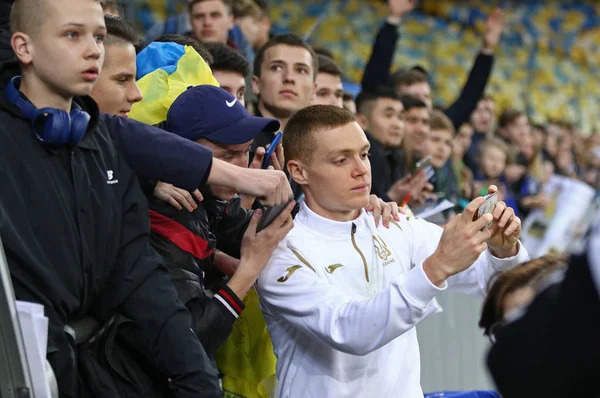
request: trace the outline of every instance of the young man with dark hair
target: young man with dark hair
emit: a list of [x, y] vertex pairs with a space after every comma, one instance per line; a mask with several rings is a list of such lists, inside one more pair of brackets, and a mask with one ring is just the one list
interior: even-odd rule
[[152, 41], [159, 42], [167, 42], [179, 44], [185, 46], [191, 46], [210, 67], [214, 61], [211, 54], [207, 49], [206, 46], [197, 40], [186, 36], [174, 34], [165, 34]]
[[401, 205], [407, 195], [411, 194], [412, 204], [422, 201], [422, 191], [429, 187], [423, 172], [413, 178], [409, 176], [405, 167], [405, 157], [402, 151], [401, 147], [405, 134], [403, 104], [392, 88], [380, 87], [369, 91], [362, 92], [356, 97], [357, 111], [356, 118], [362, 129], [366, 132], [370, 145], [371, 156], [370, 160], [373, 173], [371, 188], [371, 192], [386, 201], [391, 200]]
[[[485, 30], [482, 36], [482, 47], [476, 58], [462, 91], [459, 96], [444, 112], [453, 122], [455, 128], [459, 128], [469, 117], [483, 94], [493, 66], [495, 49], [498, 44], [504, 23], [501, 9], [494, 9], [488, 17]], [[395, 52], [400, 35], [399, 29], [405, 16], [413, 10], [418, 2], [411, 0], [387, 0], [389, 13], [385, 23], [379, 31], [373, 44], [373, 50], [365, 68], [362, 84], [364, 90], [381, 85], [394, 85], [390, 70], [392, 66]], [[420, 87], [415, 88], [410, 86], [397, 87], [398, 95], [409, 94], [416, 95], [432, 109], [431, 90], [426, 80], [415, 83]], [[411, 68], [420, 71], [423, 76], [423, 68]]]
[[341, 69], [332, 58], [318, 54], [318, 63], [319, 67], [316, 81], [317, 85], [316, 94], [311, 101], [311, 105], [334, 105], [343, 108], [343, 85], [342, 81], [343, 73]]
[[[257, 108], [257, 114], [279, 120], [283, 128], [291, 116], [297, 111], [309, 105], [316, 89], [316, 80], [318, 68], [318, 58], [310, 46], [298, 36], [291, 34], [279, 34], [270, 39], [256, 54], [254, 63], [253, 90], [259, 97]], [[256, 140], [257, 146], [266, 146], [272, 141], [273, 135], [261, 135]]]
[[219, 43], [207, 43], [206, 47], [213, 59], [213, 63], [211, 67], [213, 75], [223, 89], [230, 93], [245, 106], [246, 84], [246, 77], [250, 75], [250, 65], [246, 59], [240, 54], [229, 46]]
[[203, 43], [214, 42], [227, 44], [229, 31], [233, 28], [234, 24], [232, 9], [232, 0], [191, 0], [188, 4], [188, 11], [192, 28], [191, 36]]
[[[0, 73], [5, 87], [0, 96], [0, 134], [2, 141], [0, 148], [0, 206], [3, 210], [0, 230], [17, 299], [43, 304], [49, 321], [48, 358], [57, 376], [61, 396], [70, 397], [97, 395], [97, 391], [90, 391], [96, 380], [81, 381], [87, 375], [78, 371], [79, 354], [73, 337], [66, 332], [69, 324], [90, 315], [104, 323], [117, 312], [137, 323], [148, 353], [159, 363], [165, 385], [177, 397], [220, 396], [216, 373], [211, 369], [202, 346], [189, 330], [190, 316], [179, 301], [158, 255], [149, 247], [147, 207], [136, 178], [116, 149], [94, 101], [89, 96], [102, 68], [106, 30], [103, 12], [98, 0], [16, 0], [11, 13], [12, 47], [18, 59], [21, 76], [14, 77], [5, 63]], [[119, 395], [106, 383], [103, 394]]]
[[[265, 318], [277, 357], [278, 396], [294, 397], [313, 396], [355, 397], [362, 396], [421, 398], [419, 350], [415, 326], [440, 308], [435, 299], [439, 292], [449, 288], [471, 294], [484, 294], [490, 279], [500, 270], [511, 268], [528, 259], [526, 251], [519, 242], [520, 221], [503, 202], [498, 202], [493, 212], [474, 220], [474, 215], [485, 200], [481, 196], [469, 204], [464, 214], [456, 217], [443, 229], [419, 219], [403, 217], [400, 222], [388, 229], [376, 227], [363, 207], [367, 206], [371, 179], [368, 140], [351, 113], [333, 106], [317, 105], [300, 110], [288, 122], [283, 137], [286, 157], [291, 176], [303, 188], [305, 195], [292, 230], [276, 249], [260, 275], [257, 286]], [[494, 219], [497, 224], [490, 230], [483, 228]]]
[[105, 48], [105, 57], [102, 71], [90, 95], [96, 102], [101, 112], [126, 117], [134, 104], [142, 100], [142, 95], [136, 83], [136, 51], [135, 47], [138, 43], [138, 37], [136, 29], [130, 24], [116, 17], [105, 15], [107, 34], [104, 44]]

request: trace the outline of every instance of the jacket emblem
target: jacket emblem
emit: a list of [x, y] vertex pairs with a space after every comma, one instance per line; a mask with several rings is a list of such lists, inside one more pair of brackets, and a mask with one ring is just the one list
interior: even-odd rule
[[386, 261], [392, 254], [392, 253], [389, 249], [385, 243], [381, 238], [377, 236], [373, 236], [374, 244], [376, 253], [381, 260]]
[[326, 267], [325, 268], [326, 272], [330, 274], [331, 274], [337, 269], [343, 267], [343, 265], [341, 264], [333, 264]]
[[293, 273], [303, 267], [300, 265], [296, 265], [286, 269], [287, 274], [286, 275], [279, 278], [276, 280], [280, 283], [286, 282], [291, 276]]

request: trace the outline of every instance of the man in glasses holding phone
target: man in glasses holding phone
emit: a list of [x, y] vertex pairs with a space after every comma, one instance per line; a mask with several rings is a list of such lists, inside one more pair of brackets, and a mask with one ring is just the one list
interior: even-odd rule
[[[318, 105], [299, 110], [288, 122], [283, 137], [288, 170], [293, 179], [303, 188], [305, 196], [291, 231], [274, 251], [257, 284], [265, 318], [277, 357], [278, 396], [294, 397], [315, 396], [355, 397], [362, 396], [421, 398], [419, 350], [415, 326], [440, 308], [435, 298], [439, 292], [448, 288], [470, 294], [484, 294], [491, 278], [497, 271], [511, 268], [527, 260], [527, 252], [519, 243], [520, 221], [503, 202], [498, 202], [490, 213], [478, 215], [478, 210], [487, 201], [481, 197], [471, 202], [463, 213], [448, 223], [444, 229], [414, 217], [404, 217], [389, 229], [378, 227], [364, 209], [368, 204], [371, 181], [369, 154], [370, 144], [352, 113], [334, 106]], [[493, 220], [496, 224], [490, 229], [485, 228]]]

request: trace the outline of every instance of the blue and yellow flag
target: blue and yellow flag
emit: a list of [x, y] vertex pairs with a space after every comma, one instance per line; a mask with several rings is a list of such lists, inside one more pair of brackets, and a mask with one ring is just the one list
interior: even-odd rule
[[191, 46], [183, 46], [175, 43], [153, 42], [137, 55], [138, 85], [144, 97], [142, 101], [133, 105], [129, 117], [144, 123], [153, 125], [166, 120], [168, 110], [177, 97], [189, 87], [194, 86], [208, 84], [220, 87], [210, 68], [199, 54]]

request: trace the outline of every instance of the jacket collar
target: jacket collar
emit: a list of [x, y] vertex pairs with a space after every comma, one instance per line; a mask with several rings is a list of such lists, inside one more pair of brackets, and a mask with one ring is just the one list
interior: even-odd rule
[[315, 233], [328, 237], [341, 237], [348, 238], [352, 232], [352, 224], [356, 225], [356, 231], [366, 228], [370, 229], [369, 222], [371, 215], [362, 209], [359, 216], [355, 219], [351, 221], [341, 222], [328, 219], [321, 216], [312, 211], [306, 204], [303, 199], [300, 203], [300, 209], [294, 221], [298, 222]]

